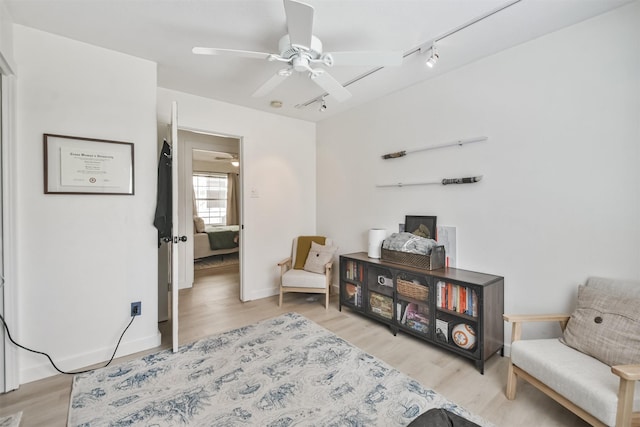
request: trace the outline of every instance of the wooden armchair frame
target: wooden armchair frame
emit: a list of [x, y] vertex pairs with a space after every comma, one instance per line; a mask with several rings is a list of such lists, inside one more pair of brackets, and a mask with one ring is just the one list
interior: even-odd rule
[[[616, 427], [640, 426], [640, 412], [633, 412], [633, 406], [635, 383], [640, 380], [640, 363], [631, 365], [620, 365], [611, 367], [611, 372], [620, 378], [618, 393], [618, 402], [616, 418]], [[515, 365], [510, 360], [508, 372], [506, 391], [506, 397], [510, 400], [515, 399], [516, 392], [517, 378], [522, 378], [538, 389], [593, 426], [606, 427], [601, 421], [563, 396]], [[521, 339], [522, 324], [526, 322], [558, 321], [563, 332], [570, 317], [566, 314], [528, 315], [521, 315], [503, 314], [503, 320], [512, 323], [512, 343]]]

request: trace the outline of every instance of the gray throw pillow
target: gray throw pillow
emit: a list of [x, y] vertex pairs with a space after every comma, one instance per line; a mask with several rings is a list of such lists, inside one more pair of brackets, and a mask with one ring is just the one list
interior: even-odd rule
[[580, 284], [578, 292], [578, 302], [576, 310], [572, 314], [563, 335], [560, 339], [564, 344], [593, 357], [610, 366], [640, 363], [640, 299], [621, 295], [617, 295]]
[[325, 265], [332, 260], [333, 256], [337, 249], [337, 246], [329, 246], [317, 244], [318, 243], [312, 241], [310, 250], [304, 265], [303, 269], [312, 272], [322, 274], [325, 272]]

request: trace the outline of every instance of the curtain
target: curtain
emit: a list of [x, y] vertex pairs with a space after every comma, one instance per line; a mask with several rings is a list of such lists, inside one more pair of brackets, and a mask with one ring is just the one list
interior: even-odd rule
[[196, 198], [195, 189], [192, 183], [192, 205], [193, 215], [194, 217], [198, 216], [198, 208]]
[[227, 211], [226, 215], [227, 225], [239, 225], [238, 193], [238, 175], [235, 173], [229, 173], [227, 176]]

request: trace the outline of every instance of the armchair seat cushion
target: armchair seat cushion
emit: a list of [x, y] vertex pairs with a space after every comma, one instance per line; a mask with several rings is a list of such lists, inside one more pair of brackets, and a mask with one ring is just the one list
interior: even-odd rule
[[315, 273], [304, 270], [291, 269], [285, 272], [282, 276], [281, 283], [283, 287], [291, 287], [314, 288], [326, 288], [326, 275]]
[[[512, 343], [511, 352], [512, 363], [539, 380], [581, 408], [588, 408], [590, 413], [608, 425], [616, 425], [617, 396], [619, 383], [619, 378], [612, 373], [610, 367], [594, 358], [567, 346], [555, 339], [519, 340]], [[633, 411], [640, 411], [640, 383], [636, 383]]]

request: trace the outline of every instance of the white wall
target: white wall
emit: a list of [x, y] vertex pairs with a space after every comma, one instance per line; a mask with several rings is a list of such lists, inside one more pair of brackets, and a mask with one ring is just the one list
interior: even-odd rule
[[[342, 253], [367, 250], [367, 229], [380, 226], [395, 232], [406, 214], [438, 215], [438, 224], [457, 226], [458, 267], [505, 276], [505, 312], [562, 312], [572, 309], [577, 285], [591, 275], [640, 279], [640, 50], [636, 47], [640, 36], [640, 2], [631, 5], [492, 56], [318, 124], [318, 232], [334, 237]], [[482, 134], [489, 137], [488, 142], [414, 154], [399, 159], [381, 160], [381, 154], [437, 144]], [[375, 188], [375, 184], [405, 183], [484, 174], [482, 182], [468, 185]], [[446, 51], [441, 51], [441, 61], [446, 61]], [[551, 331], [542, 329], [535, 333], [546, 334]]]
[[[17, 304], [15, 257], [15, 228], [14, 224], [15, 214], [15, 147], [9, 142], [15, 138], [15, 102], [16, 80], [14, 75], [15, 71], [15, 62], [13, 58], [13, 26], [5, 4], [0, 2], [0, 71], [2, 75], [1, 114], [1, 130], [2, 148], [0, 170], [2, 174], [0, 194], [2, 201], [1, 210], [2, 230], [0, 240], [1, 268], [3, 278], [0, 287], [0, 312], [7, 324], [17, 324], [17, 318], [15, 308]], [[0, 334], [1, 339], [0, 348], [0, 392], [12, 390], [19, 386], [17, 347], [7, 344], [4, 329]]]
[[182, 129], [204, 131], [241, 138], [241, 154], [243, 171], [242, 194], [243, 221], [244, 229], [241, 234], [241, 264], [244, 289], [243, 300], [253, 300], [276, 294], [278, 281], [277, 262], [290, 255], [292, 238], [301, 234], [315, 233], [316, 229], [316, 171], [315, 124], [299, 120], [287, 118], [167, 89], [158, 88], [158, 121], [168, 124], [170, 117], [170, 106], [172, 101], [178, 101], [178, 125]]
[[[151, 62], [20, 26], [14, 26], [15, 58], [18, 65], [17, 168], [19, 175], [17, 209], [17, 233], [19, 283], [18, 330], [17, 339], [23, 344], [49, 353], [62, 369], [71, 370], [109, 359], [121, 333], [129, 321], [130, 302], [142, 301], [142, 315], [136, 319], [123, 339], [118, 356], [160, 345], [160, 336], [157, 327], [157, 234], [152, 224], [156, 198], [157, 154], [156, 145], [156, 65]], [[88, 195], [44, 195], [43, 190], [43, 133], [50, 133], [129, 142], [135, 143], [135, 196]], [[44, 357], [20, 352], [21, 383], [55, 374]]]
[[4, 3], [0, 3], [0, 66], [6, 74], [8, 72], [7, 68], [11, 69], [11, 72], [15, 72], [15, 65], [13, 57], [13, 31], [11, 17]]

